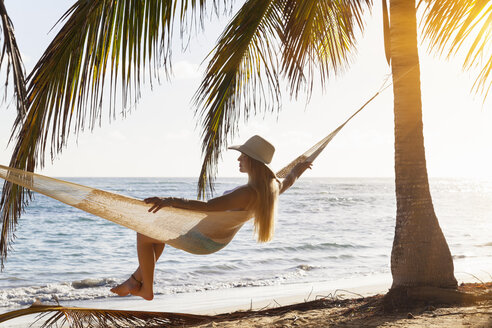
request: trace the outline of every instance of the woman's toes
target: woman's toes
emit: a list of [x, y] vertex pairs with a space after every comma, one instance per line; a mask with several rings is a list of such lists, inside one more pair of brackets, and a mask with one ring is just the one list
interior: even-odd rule
[[110, 291], [120, 296], [125, 296], [129, 294], [130, 292], [130, 291], [127, 286], [126, 287], [125, 283], [124, 283], [110, 289]]
[[115, 287], [111, 288], [111, 290], [110, 291], [120, 296], [125, 296], [131, 293], [136, 292], [140, 289], [141, 285], [137, 280], [132, 277], [131, 277], [121, 284]]

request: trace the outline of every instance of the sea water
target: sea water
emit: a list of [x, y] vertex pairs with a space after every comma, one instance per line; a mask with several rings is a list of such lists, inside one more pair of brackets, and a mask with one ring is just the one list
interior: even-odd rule
[[[167, 246], [156, 267], [155, 282], [156, 296], [188, 292], [237, 288], [249, 286], [265, 286], [320, 282], [376, 276], [390, 273], [390, 256], [394, 233], [396, 206], [393, 180], [365, 178], [303, 178], [280, 197], [275, 236], [272, 242], [261, 244], [255, 242], [251, 223], [246, 224], [226, 248], [217, 253], [204, 256], [190, 254]], [[35, 198], [22, 216], [17, 228], [15, 242], [0, 276], [0, 309], [30, 305], [34, 300], [51, 301], [55, 298], [68, 304], [72, 301], [116, 298], [108, 289], [129, 277], [138, 265], [133, 231], [43, 196], [36, 193]], [[435, 209], [454, 258], [455, 272], [467, 275], [492, 277], [492, 182], [449, 179], [432, 179], [431, 188]], [[68, 178], [73, 182], [139, 198], [154, 196], [167, 196], [196, 198], [196, 180], [189, 178]], [[215, 189], [220, 193], [245, 183], [244, 178], [219, 179]]]

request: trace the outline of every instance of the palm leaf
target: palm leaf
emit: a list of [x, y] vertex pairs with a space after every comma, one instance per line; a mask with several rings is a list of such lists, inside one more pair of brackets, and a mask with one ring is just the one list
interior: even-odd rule
[[202, 127], [202, 151], [204, 158], [199, 179], [198, 191], [201, 198], [208, 191], [213, 192], [213, 182], [216, 171], [216, 167], [222, 148], [226, 146], [229, 134], [234, 135], [242, 112], [246, 120], [252, 111], [265, 110], [275, 111], [279, 107], [280, 95], [276, 60], [275, 56], [277, 45], [272, 37], [276, 35], [282, 24], [283, 1], [248, 0], [243, 6], [225, 29], [214, 50], [204, 78], [194, 97], [197, 107], [202, 107], [199, 113]]
[[21, 120], [26, 112], [26, 106], [25, 101], [26, 97], [25, 76], [24, 68], [20, 52], [18, 48], [14, 32], [14, 28], [12, 22], [9, 17], [3, 0], [0, 3], [0, 12], [1, 24], [0, 29], [3, 34], [3, 41], [0, 59], [0, 67], [2, 67], [5, 59], [7, 59], [7, 71], [5, 85], [5, 92], [7, 93], [10, 74], [12, 73], [12, 77], [14, 85], [14, 97], [16, 98], [17, 116], [17, 121]]
[[158, 327], [191, 325], [207, 323], [211, 321], [214, 317], [188, 314], [163, 312], [137, 311], [113, 310], [86, 308], [69, 307], [46, 305], [40, 305], [36, 304], [28, 308], [10, 312], [0, 315], [0, 323], [16, 318], [28, 315], [37, 314], [41, 314], [36, 321], [42, 327], [66, 327], [81, 328], [85, 327], [102, 328], [109, 327], [116, 328], [139, 327]]
[[369, 6], [371, 1], [342, 0], [338, 1], [314, 1], [274, 0], [270, 1], [248, 0], [226, 28], [213, 52], [204, 78], [194, 97], [202, 129], [202, 152], [204, 158], [198, 184], [199, 197], [203, 197], [208, 191], [212, 192], [217, 163], [222, 150], [227, 146], [228, 138], [233, 138], [239, 121], [243, 116], [246, 121], [252, 112], [277, 111], [280, 107], [281, 93], [278, 80], [281, 71], [290, 82], [291, 94], [297, 95], [301, 86], [306, 86], [305, 91], [310, 92], [315, 72], [319, 72], [323, 83], [328, 77], [330, 71], [339, 71], [347, 61], [348, 54], [354, 44], [355, 27], [362, 28], [362, 11], [364, 6]]
[[[76, 134], [87, 128], [92, 129], [101, 122], [104, 106], [110, 119], [116, 117], [116, 108], [123, 108], [122, 112], [136, 105], [140, 95], [140, 86], [145, 80], [146, 70], [151, 84], [154, 78], [158, 78], [158, 70], [163, 67], [166, 74], [171, 73], [171, 42], [175, 17], [180, 20], [182, 33], [198, 24], [192, 22], [204, 19], [205, 0], [186, 0], [180, 1], [164, 0], [102, 0], [96, 1], [78, 0], [60, 19], [64, 24], [29, 75], [27, 93], [28, 106], [26, 115], [17, 121], [14, 125], [16, 144], [9, 166], [20, 169], [32, 171], [37, 167], [43, 167], [47, 145], [50, 149], [51, 159], [61, 152], [71, 134]], [[2, 227], [0, 243], [0, 254], [3, 267], [9, 245], [13, 239], [16, 224], [31, 195], [25, 190], [6, 182], [3, 188], [1, 205]], [[226, 0], [214, 0], [212, 10], [218, 10], [218, 3], [231, 3]], [[103, 99], [108, 99], [108, 107], [103, 105]], [[121, 105], [116, 101], [121, 96]]]
[[426, 0], [427, 4], [425, 12], [426, 16], [424, 27], [424, 37], [430, 39], [430, 44], [429, 48], [440, 53], [447, 52], [448, 57], [455, 55], [460, 51], [464, 49], [466, 56], [463, 65], [464, 70], [473, 68], [477, 68], [479, 72], [472, 89], [476, 92], [481, 92], [485, 99], [488, 95], [492, 86], [492, 79], [491, 75], [492, 69], [492, 2], [487, 0], [458, 0], [454, 1], [436, 0]]
[[382, 0], [383, 22], [383, 28], [384, 44], [385, 54], [388, 65], [392, 64], [391, 63], [391, 52], [390, 35], [389, 14], [387, 4], [387, 0]]
[[370, 8], [371, 0], [340, 0], [308, 1], [288, 0], [284, 12], [285, 25], [283, 31], [283, 42], [284, 48], [282, 62], [282, 69], [290, 84], [291, 93], [297, 96], [301, 86], [305, 87], [304, 91], [310, 94], [314, 77], [320, 75], [322, 86], [330, 76], [331, 72], [338, 73], [345, 68], [355, 45], [355, 33], [363, 28], [363, 22], [362, 18], [365, 7]]
[[[3, 64], [6, 57], [7, 61], [7, 70], [5, 86], [7, 93], [10, 74], [11, 72], [14, 85], [14, 95], [16, 99], [17, 115], [15, 125], [22, 121], [26, 113], [26, 92], [24, 68], [19, 50], [15, 38], [13, 25], [7, 13], [4, 1], [0, 1], [1, 29], [4, 37], [0, 59], [0, 68]], [[10, 215], [16, 211], [16, 206], [7, 199], [14, 199], [19, 201], [19, 204], [25, 203], [24, 198], [24, 194], [20, 187], [8, 184], [7, 188], [4, 188], [0, 204], [5, 204], [3, 212]], [[5, 223], [1, 226], [8, 234], [13, 235], [13, 224], [10, 222]], [[3, 234], [0, 238], [0, 253], [3, 254], [3, 250], [7, 248]], [[2, 267], [3, 269], [3, 260]]]

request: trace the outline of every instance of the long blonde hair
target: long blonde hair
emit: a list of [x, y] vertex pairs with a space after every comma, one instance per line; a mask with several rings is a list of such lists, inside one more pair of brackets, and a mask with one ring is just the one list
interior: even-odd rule
[[256, 192], [256, 199], [251, 209], [254, 211], [254, 230], [257, 235], [258, 242], [267, 242], [271, 240], [274, 234], [275, 220], [279, 190], [279, 181], [267, 167], [262, 163], [248, 156], [250, 164], [249, 176], [249, 180], [248, 184], [253, 187]]

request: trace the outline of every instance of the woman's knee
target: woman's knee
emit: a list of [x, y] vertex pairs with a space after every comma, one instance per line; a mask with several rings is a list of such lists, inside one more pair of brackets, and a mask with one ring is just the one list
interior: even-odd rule
[[143, 234], [137, 232], [137, 241], [140, 242], [156, 244], [163, 244], [163, 242], [153, 238], [147, 236]]

